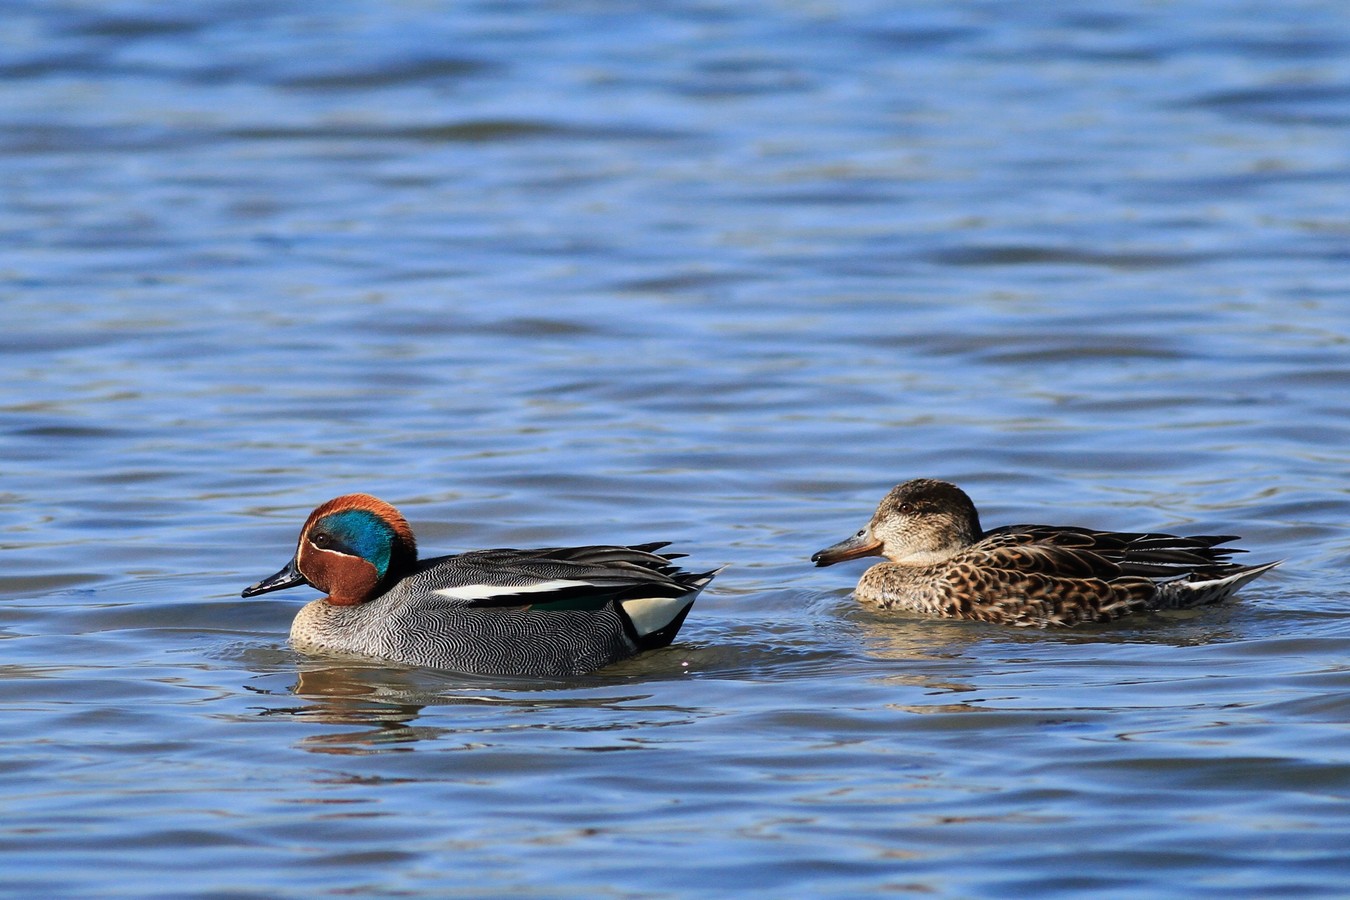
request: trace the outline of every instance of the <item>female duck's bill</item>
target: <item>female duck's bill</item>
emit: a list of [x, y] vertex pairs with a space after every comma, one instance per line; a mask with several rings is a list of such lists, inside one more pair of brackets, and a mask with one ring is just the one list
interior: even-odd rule
[[483, 550], [419, 561], [411, 529], [395, 508], [367, 494], [341, 496], [318, 507], [305, 522], [292, 560], [277, 573], [243, 590], [246, 598], [307, 583], [328, 595], [303, 607], [292, 624], [291, 643], [303, 651], [353, 655], [482, 674], [566, 675], [584, 673], [648, 649], [666, 646], [674, 639], [697, 596], [717, 572], [687, 573], [671, 563], [680, 555], [658, 553], [665, 543], [523, 550]]
[[1188, 607], [1220, 602], [1279, 563], [1250, 566], [1234, 564], [1228, 557], [1243, 550], [1218, 546], [1238, 539], [1233, 536], [1182, 536], [1160, 533], [1120, 533], [1065, 526], [1015, 525], [983, 531], [976, 507], [965, 492], [951, 483], [919, 478], [896, 486], [882, 501], [866, 526], [850, 537], [811, 556], [818, 567], [875, 554], [886, 559], [865, 571], [855, 592], [860, 600], [883, 609], [903, 609], [930, 615], [1018, 625], [1066, 625], [1107, 620], [1150, 610]]
[[871, 556], [882, 556], [883, 543], [872, 536], [869, 529], [864, 528], [846, 539], [814, 553], [810, 559], [819, 567], [825, 567], [844, 561]]

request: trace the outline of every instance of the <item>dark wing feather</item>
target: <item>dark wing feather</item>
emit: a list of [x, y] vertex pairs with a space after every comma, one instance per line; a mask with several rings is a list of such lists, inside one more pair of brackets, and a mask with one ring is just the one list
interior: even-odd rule
[[1018, 534], [1029, 540], [1082, 550], [1096, 555], [1118, 566], [1120, 575], [1141, 577], [1159, 581], [1193, 574], [1219, 576], [1233, 571], [1232, 554], [1246, 552], [1241, 549], [1217, 546], [1238, 539], [1231, 535], [1182, 536], [1163, 533], [1135, 533], [1100, 531], [1083, 528], [1036, 525], [1014, 525], [992, 530], [985, 535], [985, 540], [1007, 534]]
[[676, 555], [654, 553], [666, 545], [663, 541], [626, 547], [604, 545], [519, 550], [511, 548], [481, 550], [425, 561], [411, 577], [427, 594], [452, 605], [477, 607], [534, 606], [550, 609], [598, 609], [610, 601], [635, 596], [680, 596], [694, 590], [699, 576], [688, 574], [670, 562]]
[[1094, 578], [1110, 580], [1122, 574], [1121, 567], [1106, 553], [1101, 553], [1090, 535], [1074, 532], [1008, 528], [988, 533], [983, 539], [953, 558], [953, 565], [967, 560], [976, 567], [987, 566], [999, 571], [1032, 572], [1059, 578]]
[[1155, 591], [1151, 581], [1128, 574], [1110, 557], [1122, 551], [1113, 550], [1112, 541], [1100, 542], [1096, 533], [1074, 529], [1054, 529], [1043, 526], [1014, 526], [990, 532], [980, 541], [949, 559], [932, 590], [945, 615], [1023, 625], [1068, 624], [1109, 619], [1140, 609]]

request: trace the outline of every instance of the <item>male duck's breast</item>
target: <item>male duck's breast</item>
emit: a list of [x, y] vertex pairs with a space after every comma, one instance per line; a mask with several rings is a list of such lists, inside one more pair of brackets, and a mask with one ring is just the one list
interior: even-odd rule
[[323, 600], [317, 600], [303, 606], [294, 619], [290, 631], [290, 644], [297, 649], [308, 652], [352, 654], [367, 656], [372, 655], [382, 643], [380, 630], [362, 606], [335, 606]]

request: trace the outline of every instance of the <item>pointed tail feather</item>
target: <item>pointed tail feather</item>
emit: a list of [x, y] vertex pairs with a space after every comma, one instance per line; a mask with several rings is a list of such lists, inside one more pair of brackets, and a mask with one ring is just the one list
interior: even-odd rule
[[1281, 560], [1260, 565], [1238, 567], [1219, 577], [1200, 580], [1177, 579], [1159, 584], [1155, 599], [1158, 608], [1171, 609], [1189, 608], [1217, 603], [1231, 596], [1244, 586], [1280, 564]]

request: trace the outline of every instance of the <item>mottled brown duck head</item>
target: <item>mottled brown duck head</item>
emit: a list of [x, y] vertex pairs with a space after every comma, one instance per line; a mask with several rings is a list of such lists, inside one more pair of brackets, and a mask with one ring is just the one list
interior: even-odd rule
[[915, 565], [927, 565], [940, 562], [979, 539], [982, 533], [977, 510], [968, 495], [954, 484], [932, 479], [913, 479], [897, 486], [887, 494], [866, 526], [847, 539], [817, 552], [811, 557], [817, 566], [826, 566], [846, 560], [869, 556], [882, 556], [894, 562]]

